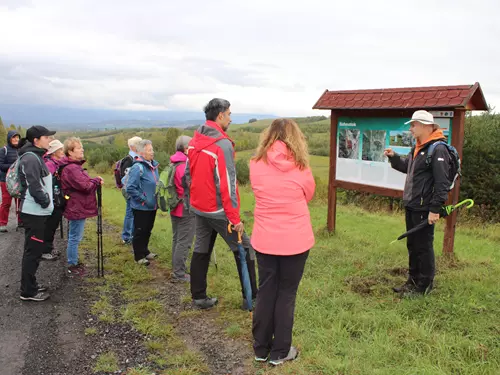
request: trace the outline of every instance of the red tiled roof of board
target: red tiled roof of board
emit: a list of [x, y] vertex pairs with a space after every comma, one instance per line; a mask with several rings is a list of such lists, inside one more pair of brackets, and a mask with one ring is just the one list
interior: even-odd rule
[[479, 82], [472, 85], [421, 87], [397, 88], [362, 90], [332, 91], [326, 90], [314, 106], [313, 109], [361, 110], [368, 109], [372, 110], [389, 109], [439, 109], [464, 108], [470, 110], [487, 110], [488, 106], [484, 97]]

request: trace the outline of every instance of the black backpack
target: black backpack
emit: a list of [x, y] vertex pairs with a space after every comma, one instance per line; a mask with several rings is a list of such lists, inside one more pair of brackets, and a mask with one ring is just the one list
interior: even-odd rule
[[445, 145], [450, 155], [450, 160], [449, 173], [448, 175], [450, 179], [450, 185], [448, 189], [450, 192], [455, 185], [457, 179], [462, 176], [461, 169], [461, 161], [458, 153], [456, 148], [443, 141], [439, 141], [432, 143], [429, 147], [427, 154], [426, 161], [426, 165], [430, 168], [433, 153], [437, 145]]
[[54, 208], [64, 209], [66, 206], [67, 200], [62, 188], [62, 184], [61, 177], [63, 169], [69, 164], [66, 164], [59, 167], [55, 172], [52, 177], [53, 197]]

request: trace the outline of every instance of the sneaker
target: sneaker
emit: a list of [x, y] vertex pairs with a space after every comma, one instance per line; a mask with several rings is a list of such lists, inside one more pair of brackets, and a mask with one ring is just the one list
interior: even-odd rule
[[144, 258], [139, 260], [138, 259], [137, 264], [142, 265], [148, 266], [150, 263], [148, 259], [146, 258]]
[[266, 362], [268, 360], [269, 356], [263, 357], [261, 357], [255, 356], [254, 359], [257, 362]]
[[49, 261], [53, 261], [57, 260], [57, 256], [56, 256], [51, 253], [45, 253], [41, 255], [41, 260]]
[[7, 226], [0, 226], [0, 233], [7, 233], [7, 231], [8, 233]]
[[81, 266], [77, 265], [73, 265], [68, 267], [68, 272], [70, 275], [79, 276], [84, 276], [86, 273], [86, 269]]
[[274, 360], [270, 360], [269, 363], [274, 366], [282, 365], [284, 362], [294, 360], [297, 358], [298, 354], [298, 352], [296, 348], [292, 346], [291, 346], [288, 354], [285, 358]]
[[399, 287], [394, 287], [392, 288], [395, 293], [401, 293], [409, 291], [415, 287], [415, 283], [414, 283], [413, 279], [408, 279], [404, 284]]
[[38, 292], [44, 292], [48, 290], [48, 287], [47, 287], [42, 284], [38, 284], [37, 287]]
[[20, 298], [21, 300], [26, 301], [32, 301], [39, 302], [47, 300], [47, 299], [51, 296], [47, 293], [40, 292], [33, 296], [25, 296], [21, 295]]
[[207, 297], [203, 299], [194, 299], [193, 302], [195, 306], [201, 309], [208, 309], [213, 307], [218, 304], [218, 299], [214, 297], [215, 298], [211, 298]]
[[190, 283], [190, 275], [188, 274], [183, 275], [185, 276], [179, 277], [172, 275], [171, 282]]
[[154, 260], [157, 256], [157, 254], [153, 253], [149, 253], [146, 257], [147, 260]]

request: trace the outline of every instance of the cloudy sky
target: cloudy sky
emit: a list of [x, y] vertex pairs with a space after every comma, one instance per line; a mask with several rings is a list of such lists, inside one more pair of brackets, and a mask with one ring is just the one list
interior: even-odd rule
[[500, 53], [498, 46], [500, 35], [500, 1], [496, 0], [422, 0], [418, 1], [390, 0], [377, 1], [293, 0], [177, 0], [0, 0], [0, 100], [5, 103], [22, 103], [94, 108], [198, 110], [213, 96], [229, 98], [234, 112], [272, 113], [278, 115], [321, 114], [310, 109], [325, 89], [330, 90], [481, 83], [488, 103], [500, 109]]

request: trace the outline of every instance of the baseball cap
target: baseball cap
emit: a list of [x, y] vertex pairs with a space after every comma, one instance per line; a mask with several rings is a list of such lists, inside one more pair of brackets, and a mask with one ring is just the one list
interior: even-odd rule
[[62, 143], [58, 140], [54, 140], [49, 143], [49, 148], [47, 152], [49, 155], [64, 147], [63, 143]]
[[56, 134], [56, 131], [50, 131], [46, 128], [42, 126], [32, 126], [27, 130], [26, 134], [26, 138], [29, 142], [33, 143], [34, 139], [36, 138], [40, 138], [43, 136], [50, 136]]
[[410, 121], [406, 122], [405, 123], [405, 124], [409, 124], [413, 122], [420, 122], [424, 124], [430, 125], [435, 124], [434, 119], [432, 114], [424, 110], [419, 110], [415, 112], [414, 112]]

